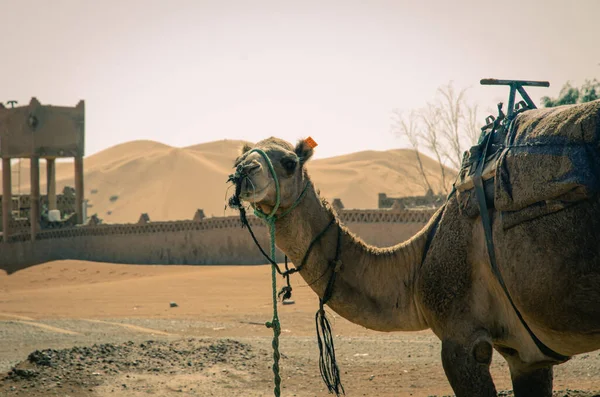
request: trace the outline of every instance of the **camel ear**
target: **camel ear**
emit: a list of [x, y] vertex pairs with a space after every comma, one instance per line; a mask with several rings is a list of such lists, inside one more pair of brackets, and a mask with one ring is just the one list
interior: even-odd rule
[[241, 152], [239, 156], [235, 159], [233, 168], [236, 168], [239, 163], [241, 160], [244, 154], [251, 150], [252, 148], [249, 143], [244, 143], [240, 150]]
[[242, 155], [246, 153], [247, 152], [253, 148], [247, 143], [244, 143], [243, 147], [242, 145], [241, 153]]
[[314, 152], [313, 146], [311, 144], [307, 139], [301, 139], [303, 140], [299, 140], [295, 148], [295, 152], [299, 159], [301, 164], [303, 164], [309, 160], [312, 156]]

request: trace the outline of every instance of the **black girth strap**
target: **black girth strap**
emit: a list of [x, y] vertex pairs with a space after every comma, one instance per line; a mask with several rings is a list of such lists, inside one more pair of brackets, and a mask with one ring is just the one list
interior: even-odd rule
[[568, 361], [570, 357], [559, 354], [547, 346], [539, 340], [527, 324], [512, 299], [506, 286], [501, 273], [497, 265], [494, 248], [491, 223], [488, 210], [483, 183], [482, 174], [487, 153], [494, 137], [494, 130], [487, 135], [487, 139], [482, 144], [484, 148], [479, 159], [473, 178], [474, 186], [480, 210], [480, 214], [485, 235], [486, 244], [492, 270], [520, 321], [527, 331], [536, 345], [544, 355], [560, 362]]

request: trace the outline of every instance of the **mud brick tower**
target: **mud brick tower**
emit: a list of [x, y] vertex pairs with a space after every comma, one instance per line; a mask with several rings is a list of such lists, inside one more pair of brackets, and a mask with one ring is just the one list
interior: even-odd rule
[[74, 158], [75, 187], [77, 224], [83, 223], [83, 211], [84, 189], [83, 166], [85, 126], [85, 105], [83, 100], [74, 107], [43, 105], [34, 97], [28, 105], [9, 109], [0, 103], [0, 155], [2, 159], [2, 219], [3, 241], [7, 242], [11, 233], [12, 205], [11, 159], [30, 159], [30, 181], [31, 186], [30, 199], [30, 206], [31, 241], [35, 241], [40, 222], [40, 159], [45, 159], [47, 170], [47, 182], [48, 210], [57, 209], [56, 190], [56, 168], [55, 159], [60, 158]]

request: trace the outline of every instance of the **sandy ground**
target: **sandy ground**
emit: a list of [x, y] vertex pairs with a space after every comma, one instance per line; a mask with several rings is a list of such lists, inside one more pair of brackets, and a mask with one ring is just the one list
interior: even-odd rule
[[[57, 396], [241, 396], [272, 396], [271, 330], [263, 326], [271, 317], [270, 267], [265, 266], [202, 267], [119, 265], [71, 261], [61, 261], [33, 267], [9, 276], [0, 275], [0, 374], [0, 395]], [[441, 365], [439, 340], [430, 332], [378, 333], [352, 324], [330, 312], [342, 378], [348, 396], [423, 396], [452, 394]], [[317, 307], [316, 295], [297, 277], [293, 282], [295, 304], [279, 306], [283, 331], [280, 342], [283, 396], [328, 396], [318, 371], [318, 353], [314, 331], [314, 314]], [[555, 369], [555, 390], [562, 390], [557, 396], [593, 396], [600, 387], [600, 351], [579, 356]], [[498, 390], [509, 390], [511, 386], [506, 363], [496, 354], [491, 367]], [[178, 306], [171, 308], [169, 302], [176, 302]], [[15, 365], [17, 370], [6, 376]]]

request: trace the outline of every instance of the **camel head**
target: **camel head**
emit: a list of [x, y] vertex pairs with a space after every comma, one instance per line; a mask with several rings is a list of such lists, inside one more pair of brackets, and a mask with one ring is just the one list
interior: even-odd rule
[[279, 184], [280, 194], [280, 209], [290, 208], [305, 188], [307, 181], [304, 164], [309, 160], [313, 153], [313, 147], [304, 140], [300, 140], [295, 147], [291, 144], [279, 138], [272, 137], [258, 142], [255, 146], [244, 145], [241, 155], [235, 160], [234, 167], [240, 178], [238, 182], [239, 186], [239, 198], [243, 201], [250, 203], [267, 214], [272, 210], [276, 202], [276, 183], [268, 163], [261, 151], [267, 156], [271, 163]]

